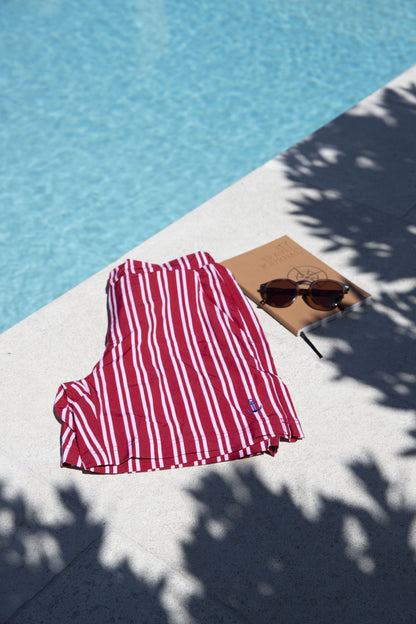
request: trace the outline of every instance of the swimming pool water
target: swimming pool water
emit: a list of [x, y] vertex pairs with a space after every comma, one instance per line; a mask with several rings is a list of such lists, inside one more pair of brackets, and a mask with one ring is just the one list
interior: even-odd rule
[[1, 257], [1, 327], [2, 331], [119, 257], [133, 247], [356, 103], [416, 62], [416, 12], [414, 0], [378, 0], [228, 0], [225, 4], [214, 0], [43, 0], [3, 0], [0, 4], [0, 159]]

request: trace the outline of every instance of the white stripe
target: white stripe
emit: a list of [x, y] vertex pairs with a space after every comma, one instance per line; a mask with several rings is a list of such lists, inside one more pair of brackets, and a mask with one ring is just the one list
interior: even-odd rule
[[138, 277], [144, 282], [149, 298], [150, 305], [145, 307], [149, 330], [148, 343], [152, 362], [159, 381], [160, 391], [161, 397], [166, 419], [170, 432], [172, 445], [174, 450], [174, 459], [178, 462], [179, 455], [172, 422], [169, 414], [168, 405], [171, 411], [173, 421], [175, 425], [176, 433], [181, 451], [182, 459], [186, 464], [185, 446], [176, 413], [174, 402], [169, 389], [168, 381], [163, 364], [159, 347], [155, 336], [156, 332], [157, 318], [154, 312], [155, 306], [151, 296], [151, 291], [148, 273]]
[[[68, 427], [66, 427], [61, 439], [62, 447], [63, 450], [65, 447], [65, 452], [67, 455], [69, 451], [69, 447], [67, 450], [67, 445], [71, 446], [72, 444], [73, 439], [75, 436], [75, 432]], [[71, 441], [68, 440], [70, 439]]]
[[[146, 368], [143, 361], [142, 350], [141, 352], [142, 334], [141, 325], [139, 321], [132, 288], [131, 277], [127, 276], [126, 282], [128, 295], [123, 287], [123, 297], [125, 304], [129, 327], [133, 335], [137, 336], [135, 341], [134, 348], [132, 346], [133, 364], [139, 388], [141, 401], [144, 408], [144, 415], [149, 443], [151, 451], [151, 457], [152, 467], [156, 469], [156, 458], [154, 437], [152, 431], [152, 423], [155, 431], [157, 446], [157, 456], [160, 467], [164, 466], [160, 434], [153, 403], [153, 398], [151, 393], [149, 380]], [[138, 355], [140, 363], [136, 360]], [[142, 382], [141, 372], [144, 378]], [[132, 318], [131, 313], [133, 314], [134, 322]]]
[[[215, 353], [210, 340], [206, 326], [210, 327], [210, 323], [206, 313], [205, 305], [203, 302], [203, 296], [202, 289], [197, 289], [195, 297], [195, 317], [197, 318], [213, 361], [223, 393], [227, 400], [231, 411], [234, 409], [223, 380], [223, 374], [215, 357]], [[204, 371], [204, 375], [207, 380], [207, 385], [213, 401], [215, 405], [215, 410], [222, 432], [222, 438], [215, 419], [211, 419], [214, 424], [221, 452], [224, 453], [224, 449], [222, 443], [223, 439], [228, 451], [232, 451], [228, 430], [224, 422], [221, 409], [218, 403], [214, 388], [213, 388], [200, 351], [195, 332], [192, 317], [190, 317], [192, 324], [192, 335], [194, 336], [195, 350], [200, 365]], [[192, 302], [189, 302], [189, 306], [192, 307]], [[212, 335], [212, 329], [210, 329]]]
[[[86, 392], [84, 385], [79, 381], [75, 381], [71, 384], [73, 388], [75, 388], [78, 393], [86, 402], [90, 407], [95, 420], [97, 420], [96, 409], [96, 408], [93, 402], [90, 397], [90, 395], [89, 388]], [[77, 387], [80, 386], [81, 388]]]
[[[235, 389], [227, 366], [222, 355], [220, 346], [216, 336], [211, 326], [202, 291], [199, 297], [201, 311], [204, 317], [204, 322], [201, 323], [206, 339], [209, 348], [213, 359], [224, 394], [227, 398], [233, 417], [236, 426], [239, 433], [240, 439], [242, 446], [248, 445], [245, 436], [247, 435], [249, 439], [249, 444], [254, 443], [247, 423], [245, 432], [241, 426], [240, 418], [241, 412], [238, 400], [235, 393]], [[228, 382], [228, 388], [224, 381], [224, 376]], [[214, 352], [212, 347], [212, 343], [216, 347]], [[210, 339], [207, 336], [207, 328], [209, 333]], [[220, 323], [223, 330], [223, 324]], [[211, 284], [211, 289], [213, 289]], [[230, 393], [232, 398], [230, 398]]]
[[185, 256], [180, 259], [178, 259], [179, 263], [182, 265], [184, 264], [187, 269], [191, 269], [192, 268], [190, 262], [189, 258]]
[[[63, 451], [62, 458], [62, 463], [66, 463], [67, 462], [67, 458], [71, 449], [73, 443], [75, 439], [75, 433], [76, 432], [68, 430], [65, 434], [65, 436], [62, 439], [62, 448], [66, 450]], [[69, 435], [66, 435], [69, 432]], [[70, 439], [65, 439], [68, 438]]]
[[[132, 437], [130, 433], [130, 425], [132, 426], [135, 439], [137, 439], [137, 431], [135, 423], [132, 417], [132, 411], [131, 400], [125, 372], [123, 360], [122, 337], [118, 317], [114, 290], [110, 289], [108, 298], [110, 316], [111, 318], [111, 330], [113, 346], [112, 351], [112, 365], [117, 389], [117, 393], [124, 426], [128, 449], [128, 456], [131, 457], [132, 453]], [[124, 386], [127, 404], [127, 410], [123, 394], [123, 388]], [[123, 386], [120, 380], [120, 372], [123, 380]], [[128, 410], [130, 414], [130, 419], [128, 416]], [[119, 366], [117, 365], [118, 360]]]
[[[233, 395], [233, 387], [224, 360], [221, 355], [221, 351], [214, 332], [211, 327], [202, 293], [199, 292], [197, 309], [197, 313], [200, 318], [200, 323], [204, 336], [207, 345], [214, 364], [223, 393], [226, 398], [235, 423], [237, 428], [242, 446], [246, 446], [246, 441], [238, 418], [236, 415], [237, 410], [231, 399], [227, 386], [223, 378], [226, 376], [230, 385], [230, 390]], [[218, 406], [217, 416], [226, 441], [228, 450], [232, 451], [228, 437], [228, 431], [226, 426], [222, 417], [221, 411]], [[213, 343], [217, 349], [212, 348]]]
[[[230, 325], [230, 318], [232, 321], [232, 315], [227, 302], [220, 287], [217, 288], [220, 279], [214, 280], [215, 275], [219, 276], [214, 267], [215, 274], [211, 271], [209, 266], [207, 272], [212, 283], [212, 291], [215, 297], [217, 306], [216, 311], [217, 317], [222, 327], [224, 336], [232, 354], [242, 382], [245, 389], [247, 398], [253, 398], [257, 396], [257, 387], [252, 375], [246, 358], [242, 352], [241, 347], [233, 330]], [[256, 412], [252, 415], [255, 417], [263, 436], [270, 435], [274, 435], [269, 418], [259, 412]], [[243, 424], [248, 428], [250, 428], [243, 411], [241, 411]], [[264, 420], [268, 425], [269, 430], [267, 433], [264, 424]], [[221, 314], [220, 310], [226, 313]], [[253, 441], [251, 438], [251, 445]], [[244, 366], [245, 374], [243, 371]]]
[[109, 425], [112, 444], [112, 450], [114, 454], [115, 463], [118, 464], [120, 462], [118, 453], [117, 442], [114, 429], [114, 425], [109, 402], [109, 398], [107, 389], [107, 385], [104, 372], [104, 368], [103, 359], [99, 363], [98, 371], [103, 391], [103, 395], [106, 415], [106, 419]]
[[[114, 463], [115, 458], [112, 452], [116, 445], [113, 422], [111, 418], [105, 418], [104, 413], [99, 381], [96, 367], [93, 371], [93, 376], [95, 384], [96, 395], [98, 400], [99, 408], [99, 418], [101, 425], [101, 430], [103, 434], [104, 443], [106, 447], [109, 457], [109, 462], [110, 464]], [[111, 440], [111, 445], [108, 438], [107, 427], [107, 423], [110, 432]]]
[[[75, 414], [76, 411], [77, 417], [77, 429], [81, 434], [83, 440], [88, 448], [89, 451], [98, 465], [105, 463], [105, 457], [104, 453], [94, 435], [89, 427], [88, 422], [79, 406], [75, 402], [68, 398], [68, 402], [72, 409]], [[95, 449], [87, 437], [85, 429], [89, 432], [92, 442], [95, 443], [97, 448]], [[101, 460], [100, 458], [98, 454], [101, 454]]]
[[72, 410], [69, 408], [68, 403], [68, 398], [66, 395], [66, 405], [61, 414], [61, 420], [66, 424], [72, 429], [74, 429], [74, 420]]
[[[181, 319], [189, 348], [189, 352], [194, 370], [197, 374], [204, 397], [207, 409], [210, 416], [210, 420], [214, 429], [221, 453], [224, 453], [223, 440], [215, 418], [213, 412], [220, 413], [220, 409], [215, 395], [214, 390], [209, 382], [209, 377], [198, 344], [194, 327], [192, 312], [192, 304], [187, 287], [186, 276], [183, 272], [181, 276], [177, 275], [177, 284], [178, 292], [182, 295], [179, 299]], [[196, 273], [194, 276], [195, 284], [195, 293], [198, 293], [199, 277]], [[231, 448], [227, 430], [225, 433], [225, 442], [228, 446], [230, 452]], [[198, 426], [203, 429], [202, 424], [198, 417]], [[180, 276], [182, 279], [182, 287], [183, 291], [181, 291]]]
[[[90, 437], [95, 443], [97, 450], [102, 456], [102, 464], [106, 464], [110, 461], [105, 451], [93, 432], [88, 422], [88, 418], [80, 407], [79, 404], [74, 402], [68, 398], [68, 402], [73, 406], [72, 409], [76, 406], [76, 410], [78, 414], [85, 426], [85, 429], [88, 433]], [[90, 408], [91, 412], [95, 415], [95, 406], [88, 395], [82, 391], [82, 384], [79, 384], [81, 386], [81, 390], [78, 386], [79, 382], [72, 382], [72, 387], [74, 388], [81, 398], [83, 398]], [[78, 428], [80, 424], [78, 419], [77, 420]], [[97, 419], [96, 415], [94, 419]]]
[[[198, 459], [202, 459], [201, 450], [201, 445], [195, 428], [194, 415], [197, 421], [199, 432], [203, 443], [206, 456], [208, 457], [208, 451], [205, 436], [198, 417], [198, 411], [192, 391], [192, 385], [189, 380], [186, 369], [182, 361], [175, 333], [172, 317], [172, 309], [166, 272], [163, 272], [163, 277], [160, 271], [157, 276], [162, 302], [162, 318], [167, 318], [167, 325], [170, 331], [171, 337], [166, 331], [165, 333], [167, 344], [173, 367], [175, 371], [185, 409], [194, 440]], [[189, 390], [190, 399], [192, 406], [191, 410], [186, 392], [183, 384], [182, 375]], [[177, 271], [175, 276], [177, 281], [180, 271]], [[164, 283], [162, 288], [162, 278]]]

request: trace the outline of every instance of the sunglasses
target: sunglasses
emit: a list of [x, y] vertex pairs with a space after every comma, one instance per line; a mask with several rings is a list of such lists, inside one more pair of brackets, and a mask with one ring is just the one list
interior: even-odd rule
[[349, 291], [349, 286], [333, 280], [327, 279], [318, 280], [311, 282], [304, 280], [297, 282], [290, 279], [276, 279], [260, 285], [258, 292], [263, 296], [260, 305], [266, 304], [272, 307], [276, 307], [281, 308], [290, 306], [300, 294], [309, 306], [315, 309], [325, 311], [332, 310], [339, 306], [343, 298]]

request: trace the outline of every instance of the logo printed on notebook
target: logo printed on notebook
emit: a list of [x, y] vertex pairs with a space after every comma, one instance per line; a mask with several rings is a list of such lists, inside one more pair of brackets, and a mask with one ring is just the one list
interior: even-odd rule
[[325, 271], [319, 267], [308, 265], [304, 265], [302, 266], [295, 266], [290, 269], [287, 274], [287, 277], [296, 281], [306, 280], [309, 281], [315, 281], [319, 279], [327, 279], [328, 277]]
[[256, 401], [254, 399], [250, 398], [249, 400], [249, 404], [252, 409], [247, 409], [247, 412], [252, 413], [257, 412], [262, 409], [262, 406], [256, 407], [258, 405]]

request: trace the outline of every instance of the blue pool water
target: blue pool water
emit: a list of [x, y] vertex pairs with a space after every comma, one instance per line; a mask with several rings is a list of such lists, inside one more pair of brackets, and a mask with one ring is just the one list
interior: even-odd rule
[[222, 3], [217, 0], [4, 0], [0, 1], [0, 108], [1, 308], [1, 331], [7, 328], [125, 253], [136, 245], [333, 118], [416, 62], [416, 17], [414, 0], [228, 0]]

